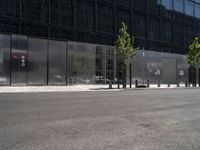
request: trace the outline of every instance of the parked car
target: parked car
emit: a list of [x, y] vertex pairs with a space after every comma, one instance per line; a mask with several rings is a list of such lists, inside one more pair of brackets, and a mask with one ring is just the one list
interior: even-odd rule
[[107, 83], [105, 84], [109, 83], [109, 79], [108, 79], [103, 76], [96, 76], [95, 80], [97, 84], [104, 84]]

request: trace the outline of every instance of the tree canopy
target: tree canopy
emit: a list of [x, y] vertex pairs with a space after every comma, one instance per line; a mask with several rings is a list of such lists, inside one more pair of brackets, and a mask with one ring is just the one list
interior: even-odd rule
[[119, 28], [119, 33], [118, 38], [116, 43], [117, 51], [117, 57], [118, 61], [124, 65], [128, 62], [127, 61], [135, 55], [137, 48], [135, 48], [133, 47], [134, 41], [133, 42], [130, 36], [130, 35], [127, 30], [128, 28], [124, 22], [123, 21], [120, 30]]
[[193, 67], [197, 67], [200, 63], [200, 39], [197, 37], [196, 37], [193, 42], [189, 47], [189, 51], [187, 55], [187, 60], [188, 64], [192, 65]]

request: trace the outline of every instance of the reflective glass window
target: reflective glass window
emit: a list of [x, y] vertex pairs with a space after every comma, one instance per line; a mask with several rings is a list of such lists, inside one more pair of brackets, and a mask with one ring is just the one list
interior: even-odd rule
[[149, 12], [156, 14], [160, 13], [159, 12], [160, 0], [148, 0], [148, 6]]
[[67, 60], [66, 53], [66, 42], [56, 41], [54, 41], [50, 40], [49, 43], [49, 69], [48, 67], [49, 73], [48, 72], [49, 78], [49, 82], [48, 80], [49, 85], [66, 85], [66, 64]]
[[4, 18], [0, 18], [0, 32], [5, 33], [10, 33], [14, 34], [12, 33], [19, 34], [19, 32], [20, 26], [18, 21], [12, 19]]
[[89, 43], [96, 43], [96, 37], [97, 39], [96, 34], [97, 33], [93, 32], [85, 31], [81, 30], [76, 30], [75, 33], [75, 40], [78, 41]]
[[200, 18], [200, 4], [195, 4], [195, 17]]
[[133, 2], [133, 7], [134, 9], [138, 9], [144, 11], [146, 10], [146, 4], [147, 0], [132, 0]]
[[156, 51], [160, 51], [159, 46], [160, 45], [156, 42], [152, 42], [148, 41], [148, 45], [147, 46], [148, 50]]
[[95, 12], [94, 8], [94, 3], [91, 2], [86, 0], [77, 0], [76, 3], [76, 27], [84, 29], [93, 30], [95, 26], [95, 17], [94, 12]]
[[113, 29], [114, 23], [114, 18], [113, 7], [105, 5], [99, 4], [97, 6], [97, 27], [98, 31], [103, 32], [113, 33], [114, 29], [113, 31], [114, 27]]
[[8, 35], [0, 35], [0, 86], [10, 85], [10, 36]]
[[32, 38], [28, 38], [28, 61], [27, 78], [27, 84], [30, 85], [46, 85], [47, 83], [47, 54], [48, 44], [48, 40], [38, 39]]
[[0, 0], [0, 15], [2, 16], [6, 16], [10, 17], [19, 18], [20, 10], [19, 12], [20, 8], [20, 0]]
[[183, 26], [184, 25], [175, 23], [174, 25], [173, 23], [173, 43], [182, 45], [183, 43], [183, 39], [184, 35], [183, 32], [184, 34], [183, 30]]
[[149, 18], [148, 29], [148, 39], [153, 40], [158, 40], [159, 38], [159, 21], [157, 19], [153, 18]]
[[112, 35], [113, 34], [97, 34], [97, 41], [99, 44], [112, 45], [113, 45], [113, 40], [114, 42], [113, 38], [114, 39]]
[[21, 24], [21, 33], [24, 35], [34, 36], [36, 37], [40, 36], [38, 37], [46, 37], [47, 39], [48, 35], [48, 27], [46, 26], [40, 25], [42, 24], [38, 24], [31, 22], [26, 22], [28, 21], [24, 22], [24, 20]]
[[117, 0], [117, 3], [124, 6], [130, 7], [131, 0]]
[[114, 80], [115, 74], [115, 56], [114, 49], [113, 47], [97, 46], [96, 51], [96, 79], [95, 79], [97, 84], [104, 84], [109, 83], [109, 79]]
[[190, 16], [194, 16], [194, 3], [188, 0], [185, 0], [185, 14]]
[[174, 10], [179, 12], [183, 12], [183, 7], [184, 5], [183, 0], [173, 0], [173, 2]]
[[117, 28], [118, 26], [117, 31], [121, 26], [122, 22], [123, 22], [128, 26], [128, 30], [130, 33], [130, 14], [129, 10], [125, 9], [122, 9], [118, 8], [117, 13], [117, 26], [118, 24]]
[[69, 30], [65, 28], [64, 29], [59, 27], [51, 27], [50, 30], [50, 37], [54, 39], [59, 39], [64, 41], [65, 40], [73, 40], [73, 30]]
[[171, 23], [166, 21], [161, 21], [161, 40], [165, 42], [171, 42], [171, 37], [172, 39], [171, 34]]
[[[200, 5], [200, 0], [195, 0], [195, 2], [199, 3]], [[193, 0], [193, 1], [194, 1], [194, 0]]]
[[48, 22], [49, 18], [48, 19], [49, 15], [49, 0], [21, 0], [21, 11], [22, 9], [21, 17], [24, 19], [31, 20], [42, 22]]
[[68, 83], [71, 84], [93, 84], [95, 83], [96, 71], [96, 45], [83, 43], [73, 42], [68, 42], [68, 73]]
[[133, 31], [132, 35], [138, 37], [143, 37], [144, 39], [145, 35], [145, 27], [146, 17], [143, 15], [134, 13], [133, 16], [133, 28], [132, 26]]
[[11, 71], [12, 69], [11, 78], [11, 84], [14, 85], [26, 85], [27, 69], [28, 64], [27, 59], [27, 36], [13, 35], [12, 34], [11, 58]]
[[51, 10], [50, 16], [50, 20], [52, 24], [62, 25], [67, 26], [72, 26], [73, 24], [73, 4], [72, 0], [50, 0], [50, 6], [51, 4], [50, 12]]
[[172, 8], [172, 0], [161, 0], [161, 5], [165, 8], [171, 10]]

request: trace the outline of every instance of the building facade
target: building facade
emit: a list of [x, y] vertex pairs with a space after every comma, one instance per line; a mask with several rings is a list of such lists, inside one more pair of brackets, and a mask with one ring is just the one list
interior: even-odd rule
[[[141, 77], [141, 73], [145, 79], [152, 77], [149, 79], [159, 78], [164, 81], [171, 80], [174, 82], [180, 78], [179, 75], [184, 74], [180, 77], [187, 79], [187, 67], [184, 56], [187, 52], [188, 46], [196, 36], [200, 36], [200, 0], [0, 0], [0, 85], [63, 85], [77, 83], [95, 83], [95, 78], [102, 78], [106, 81], [108, 79], [114, 79], [116, 76], [116, 67], [115, 50], [114, 46], [120, 25], [123, 21], [127, 24], [129, 32], [135, 41], [135, 46], [145, 50], [145, 52], [139, 51], [136, 60], [141, 60], [144, 64], [145, 68], [141, 69], [139, 65], [133, 65], [133, 79]], [[173, 78], [167, 79], [164, 77], [171, 66], [175, 66]]]

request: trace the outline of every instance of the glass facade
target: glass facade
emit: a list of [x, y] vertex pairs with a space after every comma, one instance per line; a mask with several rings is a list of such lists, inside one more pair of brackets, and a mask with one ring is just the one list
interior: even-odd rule
[[[129, 31], [135, 39], [137, 46], [155, 51], [160, 51], [171, 52], [179, 54], [187, 54], [188, 41], [192, 41], [194, 37], [200, 35], [199, 25], [200, 19], [200, 0], [75, 0], [0, 0], [0, 33], [12, 34], [16, 34], [34, 37], [47, 38], [52, 40], [73, 41], [107, 45], [114, 45], [121, 22], [125, 22], [128, 26]], [[194, 26], [189, 29], [184, 27], [188, 22]], [[171, 47], [171, 51], [165, 48], [165, 44]], [[183, 34], [181, 35], [180, 31], [174, 32], [179, 28]], [[170, 37], [176, 37], [170, 41]], [[163, 23], [167, 24], [163, 28]], [[181, 36], [181, 40], [177, 40], [180, 38]]]
[[47, 85], [47, 56], [48, 44], [48, 40], [39, 39], [33, 38], [28, 38], [28, 61], [27, 78], [27, 85]]
[[68, 70], [67, 68], [68, 74], [68, 83], [71, 84], [94, 84], [95, 82], [96, 70], [96, 45], [90, 44], [79, 43], [73, 42], [68, 42]]
[[12, 46], [11, 49], [11, 84], [14, 85], [26, 85], [27, 69], [27, 36], [13, 35], [11, 37]]
[[[158, 83], [159, 80], [161, 83], [168, 84], [169, 82], [173, 84], [176, 84], [177, 80], [183, 83], [187, 80], [188, 80], [188, 66], [186, 62], [186, 57], [183, 55], [165, 53], [159, 52], [148, 51], [144, 51], [140, 50], [142, 51], [137, 51], [135, 59], [130, 63], [134, 64], [132, 66], [132, 82], [135, 82], [135, 80], [138, 80], [140, 84], [145, 81], [149, 80], [151, 84], [152, 83]], [[129, 76], [127, 79], [129, 80]]]
[[67, 48], [66, 46], [66, 42], [58, 41], [54, 41], [50, 40], [49, 43], [49, 47], [48, 56], [49, 54], [48, 63], [49, 68], [48, 71], [48, 80], [49, 78], [48, 84], [51, 85], [66, 85], [66, 67], [67, 57], [66, 52]]
[[102, 46], [98, 45], [96, 48], [96, 83], [108, 83], [109, 80], [114, 80], [116, 76], [116, 61], [115, 48], [106, 46]]
[[[156, 51], [156, 58], [149, 53], [149, 60], [161, 57], [159, 53], [171, 53], [183, 55], [187, 53], [189, 44], [193, 41], [194, 37], [200, 36], [200, 0], [0, 0], [0, 85], [55, 85], [101, 83], [106, 83], [110, 79], [115, 79], [116, 75], [115, 49], [113, 47], [115, 43], [121, 23], [124, 22], [128, 25], [128, 30], [135, 41], [135, 46], [144, 49], [151, 51]], [[155, 66], [162, 68], [161, 64], [166, 64], [166, 68], [169, 68], [165, 62], [169, 60], [156, 60]], [[184, 58], [172, 60], [173, 63], [183, 62]], [[134, 67], [140, 70], [140, 63]], [[146, 72], [148, 72], [148, 61], [147, 62]], [[135, 70], [135, 76], [137, 76], [137, 70]], [[138, 56], [140, 61], [140, 53]]]
[[0, 45], [0, 86], [5, 85], [3, 86], [10, 85], [10, 36], [6, 35], [0, 35], [0, 42], [1, 40]]
[[[114, 47], [110, 46], [83, 43], [79, 42], [73, 42], [69, 41], [67, 42], [35, 38], [17, 35], [12, 35], [12, 36], [0, 34], [0, 86], [11, 85], [19, 86], [20, 85], [41, 86], [48, 85], [53, 86], [81, 84], [108, 84], [111, 79], [113, 82], [117, 81], [116, 51]], [[187, 70], [188, 66], [186, 62], [186, 56], [177, 54], [173, 54], [160, 52], [147, 51], [138, 50], [136, 56], [132, 62], [132, 79], [133, 81], [137, 79], [141, 82], [143, 80], [150, 80], [151, 83], [156, 83], [158, 79], [164, 83], [168, 83], [169, 79], [174, 84], [177, 80], [182, 81], [187, 80], [188, 76]], [[167, 45], [162, 45], [165, 46], [165, 52], [167, 49], [170, 53], [170, 47]], [[156, 47], [154, 42], [152, 42], [148, 45]], [[184, 75], [179, 76], [179, 72], [184, 72]], [[156, 75], [158, 71], [160, 74]], [[180, 47], [176, 48], [180, 50]]]

